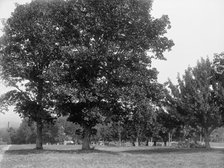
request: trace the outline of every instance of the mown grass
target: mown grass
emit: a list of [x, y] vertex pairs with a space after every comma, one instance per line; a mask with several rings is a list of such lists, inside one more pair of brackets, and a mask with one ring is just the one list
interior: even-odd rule
[[32, 149], [35, 147], [32, 145], [13, 145], [9, 150], [5, 152], [3, 160], [0, 166], [2, 168], [168, 168], [224, 168], [224, 149], [213, 149], [209, 150], [203, 149], [185, 149], [163, 148], [141, 147], [98, 147], [94, 150], [88, 151], [82, 151], [80, 146], [60, 146], [53, 145], [45, 146], [43, 151]]
[[2, 148], [3, 148], [7, 145], [0, 145], [0, 150], [2, 150]]
[[[5, 145], [0, 145], [0, 154], [3, 154], [3, 148], [7, 146]], [[0, 166], [0, 168], [1, 168], [1, 167]]]

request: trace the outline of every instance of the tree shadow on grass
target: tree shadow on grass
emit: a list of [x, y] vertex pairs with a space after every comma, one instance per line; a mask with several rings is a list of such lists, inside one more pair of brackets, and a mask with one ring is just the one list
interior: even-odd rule
[[9, 150], [5, 152], [5, 154], [10, 155], [21, 155], [38, 154], [82, 154], [99, 153], [115, 155], [119, 155], [118, 154], [117, 152], [102, 150], [95, 149], [87, 150], [76, 149], [74, 150], [65, 150], [49, 149], [38, 150], [36, 149], [19, 149], [13, 150], [14, 149], [10, 150]]
[[179, 154], [196, 153], [202, 153], [215, 152], [219, 152], [224, 153], [224, 149], [213, 149], [197, 148], [186, 149], [174, 148], [157, 148], [153, 149], [144, 149], [128, 150], [122, 151], [122, 153], [137, 154], [143, 154], [147, 155], [154, 154], [173, 154], [171, 153], [176, 154], [174, 153]]
[[86, 150], [76, 149], [46, 149], [40, 150], [34, 149], [28, 148], [30, 149], [23, 149], [19, 148], [21, 149], [11, 149], [7, 151], [5, 151], [5, 154], [10, 155], [20, 155], [39, 154], [92, 154], [103, 154], [118, 155], [122, 153], [135, 154], [142, 154], [146, 155], [157, 154], [178, 154], [197, 153], [205, 153], [212, 152], [223, 153], [224, 155], [224, 151], [223, 147], [222, 149], [216, 148], [218, 149], [212, 148], [213, 149], [197, 148], [186, 149], [174, 148], [153, 148], [131, 149], [124, 150], [114, 151], [99, 149]]

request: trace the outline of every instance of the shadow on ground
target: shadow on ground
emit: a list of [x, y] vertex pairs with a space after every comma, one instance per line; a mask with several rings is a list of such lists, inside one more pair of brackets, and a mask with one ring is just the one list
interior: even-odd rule
[[153, 148], [139, 149], [135, 149], [131, 148], [133, 149], [129, 149], [117, 151], [110, 150], [112, 151], [100, 149], [86, 150], [75, 149], [71, 150], [67, 149], [68, 150], [52, 149], [45, 149], [41, 150], [31, 149], [11, 149], [5, 152], [5, 154], [10, 155], [20, 155], [39, 154], [51, 154], [55, 153], [55, 154], [59, 153], [64, 154], [83, 154], [98, 153], [107, 154], [118, 155], [122, 153], [134, 154], [142, 154], [146, 155], [155, 154], [167, 154], [178, 153], [182, 154], [193, 153], [199, 153], [216, 152], [220, 152], [224, 154], [224, 149], [211, 149], [199, 148], [189, 149], [169, 148]]
[[147, 149], [133, 150], [129, 150], [123, 151], [123, 153], [136, 154], [142, 154], [146, 155], [149, 154], [147, 155], [154, 154], [160, 154], [177, 153], [183, 154], [192, 153], [200, 153], [215, 152], [219, 152], [224, 153], [224, 149], [210, 149], [200, 148], [188, 149], [172, 148], [157, 148], [155, 149]]
[[55, 153], [58, 154], [56, 153], [67, 154], [82, 154], [97, 153], [101, 153], [117, 155], [119, 154], [117, 152], [102, 150], [95, 149], [89, 150], [82, 150], [78, 149], [72, 150], [63, 150], [47, 149], [40, 150], [34, 149], [17, 149], [15, 150], [9, 150], [5, 152], [5, 154], [10, 155], [21, 155], [38, 154], [49, 154], [47, 153], [51, 154]]

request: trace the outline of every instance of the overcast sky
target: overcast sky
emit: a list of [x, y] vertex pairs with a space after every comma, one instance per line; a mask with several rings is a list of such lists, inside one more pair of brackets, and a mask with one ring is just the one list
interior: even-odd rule
[[[166, 61], [154, 61], [153, 66], [155, 66], [158, 70], [160, 72], [158, 77], [160, 82], [165, 82], [169, 77], [173, 81], [175, 81], [178, 72], [182, 75], [184, 71], [189, 65], [194, 66], [198, 60], [202, 57], [208, 57], [212, 58], [214, 53], [219, 53], [224, 52], [224, 18], [223, 20], [224, 12], [224, 0], [154, 0], [152, 14], [155, 17], [160, 17], [164, 14], [168, 15], [170, 19], [172, 28], [168, 32], [167, 36], [174, 41], [175, 45], [170, 52], [165, 52]], [[15, 2], [20, 3], [28, 2], [31, 0], [0, 0], [0, 18], [8, 18], [13, 10]], [[12, 113], [8, 113], [7, 115], [0, 114], [0, 127], [5, 126], [9, 119], [11, 121], [13, 117]], [[7, 89], [0, 83], [0, 94], [4, 93]], [[0, 35], [2, 34], [0, 30]]]
[[175, 45], [170, 52], [165, 54], [167, 61], [158, 61], [153, 65], [160, 71], [159, 78], [159, 82], [165, 82], [169, 76], [173, 81], [176, 79], [177, 73], [183, 74], [185, 69], [189, 66], [194, 66], [198, 60], [202, 57], [209, 57], [212, 59], [214, 53], [224, 52], [224, 0], [154, 0], [152, 11], [154, 16], [159, 17], [163, 14], [167, 14], [170, 19], [172, 28], [168, 32], [168, 36], [174, 41]]

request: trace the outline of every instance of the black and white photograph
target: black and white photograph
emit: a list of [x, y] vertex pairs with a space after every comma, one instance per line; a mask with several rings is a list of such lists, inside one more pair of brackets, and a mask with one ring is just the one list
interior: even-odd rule
[[218, 0], [0, 0], [0, 168], [170, 168], [224, 168], [224, 0]]

